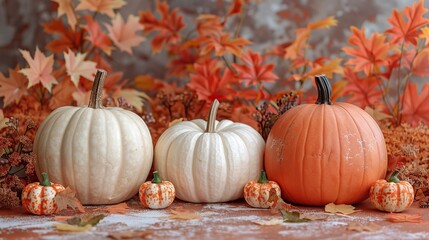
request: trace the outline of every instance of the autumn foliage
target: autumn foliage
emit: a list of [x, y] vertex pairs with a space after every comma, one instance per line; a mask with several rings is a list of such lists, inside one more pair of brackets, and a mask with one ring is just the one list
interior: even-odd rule
[[[333, 99], [340, 99], [356, 104], [365, 109], [379, 121], [388, 121], [396, 126], [405, 122], [414, 126], [420, 123], [429, 125], [429, 83], [422, 80], [429, 75], [429, 19], [425, 17], [427, 11], [422, 0], [415, 2], [401, 11], [395, 10], [387, 21], [391, 26], [385, 32], [369, 32], [351, 25], [349, 39], [343, 48], [346, 58], [307, 57], [312, 49], [310, 42], [312, 33], [337, 26], [337, 20], [331, 16], [309, 23], [304, 27], [295, 30], [295, 39], [260, 51], [252, 50], [252, 42], [240, 35], [243, 19], [247, 9], [258, 2], [246, 0], [233, 0], [226, 8], [225, 15], [221, 16], [205, 13], [198, 16], [189, 23], [185, 23], [182, 9], [171, 9], [167, 1], [156, 1], [156, 10], [141, 9], [125, 17], [119, 11], [127, 2], [123, 0], [52, 0], [53, 9], [57, 10], [57, 17], [41, 25], [40, 30], [53, 39], [45, 46], [17, 50], [27, 64], [10, 69], [8, 73], [0, 73], [0, 96], [3, 100], [0, 122], [1, 138], [7, 137], [9, 127], [24, 128], [28, 117], [33, 119], [37, 127], [47, 114], [56, 108], [67, 105], [87, 105], [96, 67], [108, 70], [104, 95], [106, 105], [126, 107], [141, 115], [148, 124], [155, 142], [171, 122], [180, 119], [205, 118], [210, 102], [215, 98], [222, 102], [220, 116], [252, 125], [266, 137], [276, 116], [295, 104], [314, 101], [316, 97], [306, 92], [306, 87], [316, 74], [326, 74], [333, 82]], [[139, 75], [130, 80], [124, 79], [122, 69], [112, 69], [112, 54], [133, 55], [135, 46], [148, 45], [153, 55], [165, 52], [169, 60], [163, 64], [169, 68], [163, 79], [158, 79], [149, 74]], [[6, 145], [2, 143], [1, 156], [5, 163], [0, 166], [0, 179], [16, 174], [12, 171], [17, 166], [26, 166], [27, 162], [10, 163], [12, 154], [23, 156], [30, 153], [16, 147], [19, 141], [8, 141]], [[176, 84], [168, 79], [179, 79], [180, 84]], [[5, 186], [2, 179], [0, 188]], [[34, 133], [28, 137], [34, 138]]]

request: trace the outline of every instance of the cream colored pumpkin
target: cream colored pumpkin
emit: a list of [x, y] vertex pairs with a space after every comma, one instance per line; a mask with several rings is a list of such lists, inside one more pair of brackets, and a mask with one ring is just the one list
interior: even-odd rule
[[243, 188], [248, 181], [258, 178], [263, 162], [264, 141], [258, 132], [249, 126], [244, 124], [225, 120], [219, 122], [215, 120], [219, 103], [216, 99], [211, 108], [208, 121], [200, 119], [176, 123], [164, 132], [159, 139], [155, 148], [155, 167], [165, 180], [171, 181], [176, 189], [176, 196], [182, 200], [195, 203], [208, 202], [224, 202], [234, 200], [243, 197]]
[[94, 81], [89, 107], [62, 107], [57, 109], [48, 116], [41, 125], [37, 132], [33, 148], [37, 156], [37, 163], [35, 167], [37, 175], [41, 180], [41, 172], [47, 172], [50, 177], [51, 181], [76, 189], [78, 199], [84, 204], [113, 204], [129, 199], [137, 193], [140, 185], [146, 180], [152, 164], [153, 154], [153, 147], [150, 133], [144, 121], [135, 113], [119, 108], [102, 108], [101, 103], [101, 95], [106, 72], [99, 70]]

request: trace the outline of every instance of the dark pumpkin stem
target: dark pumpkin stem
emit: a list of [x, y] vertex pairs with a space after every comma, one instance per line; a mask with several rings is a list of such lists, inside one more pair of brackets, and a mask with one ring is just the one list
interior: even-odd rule
[[217, 111], [220, 104], [218, 100], [216, 99], [215, 99], [212, 104], [210, 108], [210, 111], [208, 117], [207, 123], [207, 127], [205, 132], [210, 133], [216, 132], [215, 131], [215, 127]]
[[104, 81], [107, 74], [106, 70], [98, 69], [97, 70], [94, 80], [93, 85], [91, 92], [90, 99], [88, 107], [96, 109], [99, 109], [103, 107], [102, 104], [102, 94], [104, 85]]
[[399, 183], [400, 181], [400, 179], [398, 177], [399, 172], [398, 171], [394, 171], [391, 175], [388, 180], [388, 182]]
[[40, 183], [41, 186], [51, 186], [50, 179], [49, 181], [48, 174], [45, 172], [43, 172], [42, 175], [43, 178], [41, 182]]
[[156, 183], [158, 184], [162, 183], [162, 179], [161, 178], [159, 175], [158, 171], [154, 171], [153, 174], [153, 176], [152, 183]]
[[259, 179], [258, 182], [259, 183], [267, 183], [269, 182], [267, 178], [266, 173], [264, 170], [261, 170], [261, 174]]
[[326, 104], [330, 105], [332, 104], [331, 100], [332, 88], [329, 82], [329, 81], [325, 75], [316, 75], [315, 77], [316, 87], [317, 85], [318, 97], [316, 103], [317, 104]]

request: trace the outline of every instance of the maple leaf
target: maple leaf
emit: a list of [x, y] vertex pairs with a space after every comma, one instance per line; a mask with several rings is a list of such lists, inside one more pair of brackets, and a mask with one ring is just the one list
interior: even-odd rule
[[194, 68], [193, 67], [196, 62], [200, 59], [198, 54], [196, 54], [192, 51], [188, 49], [186, 49], [177, 54], [176, 58], [172, 59], [168, 64], [169, 71], [168, 71], [167, 75], [172, 76], [186, 76], [189, 72], [193, 72]]
[[283, 209], [281, 209], [279, 210], [282, 215], [284, 222], [294, 222], [292, 223], [308, 222], [312, 220], [305, 218], [301, 217], [301, 215], [299, 212], [295, 211], [290, 211]]
[[325, 206], [325, 212], [333, 213], [335, 214], [337, 213], [346, 214], [346, 215], [354, 213], [359, 211], [361, 210], [355, 210], [354, 211], [355, 207], [351, 205], [341, 204], [337, 205], [333, 203], [330, 203]]
[[75, 87], [73, 83], [68, 79], [66, 79], [57, 84], [53, 89], [52, 96], [49, 100], [49, 105], [50, 109], [55, 109], [62, 106], [67, 106], [72, 105], [73, 101], [72, 93], [75, 91]]
[[429, 76], [429, 48], [426, 48], [421, 51], [419, 51], [416, 55], [416, 52], [412, 50], [408, 51], [405, 53], [406, 59], [407, 60], [405, 66], [414, 74], [425, 77], [425, 76]]
[[127, 103], [136, 108], [138, 112], [142, 111], [144, 104], [142, 100], [143, 99], [150, 99], [150, 98], [146, 93], [133, 89], [118, 89], [113, 95], [114, 98], [123, 98]]
[[117, 14], [112, 21], [112, 25], [106, 25], [109, 33], [108, 34], [117, 47], [123, 51], [127, 52], [132, 55], [132, 47], [137, 46], [146, 39], [136, 34], [137, 31], [143, 30], [143, 26], [139, 22], [139, 18], [133, 15], [129, 15], [126, 24], [121, 15]]
[[56, 212], [59, 212], [68, 208], [69, 207], [73, 208], [71, 209], [76, 209], [80, 212], [85, 212], [85, 210], [81, 203], [76, 197], [76, 192], [70, 188], [68, 186], [66, 189], [56, 194], [55, 198], [54, 199], [57, 204], [58, 208]]
[[[429, 19], [425, 18], [424, 16], [428, 9], [424, 8], [424, 1], [420, 0], [419, 2], [414, 2], [413, 6], [407, 6], [402, 13], [395, 9], [392, 14], [392, 16], [388, 20], [392, 27], [385, 32], [389, 33], [392, 37], [391, 42], [395, 44], [404, 42], [414, 44], [412, 45], [417, 45], [417, 39], [420, 34], [420, 28], [428, 24], [429, 24]], [[406, 21], [404, 20], [404, 16], [408, 20]]]
[[85, 36], [85, 39], [89, 40], [94, 46], [95, 47], [100, 49], [108, 55], [110, 56], [113, 47], [112, 46], [112, 42], [108, 36], [102, 31], [100, 26], [98, 22], [94, 20], [91, 16], [83, 16], [83, 17], [87, 23], [87, 25], [83, 25], [82, 27], [88, 32], [89, 36]]
[[351, 95], [346, 101], [352, 103], [361, 107], [361, 108], [365, 108], [367, 106], [372, 106], [381, 101], [382, 95], [381, 91], [379, 89], [377, 81], [373, 78], [360, 79], [357, 74], [350, 69], [351, 68], [347, 68], [343, 71], [345, 72], [344, 76], [346, 77], [347, 84], [344, 88], [344, 95]]
[[74, 11], [73, 0], [52, 0], [52, 1], [57, 3], [58, 5], [57, 14], [58, 12], [58, 17], [61, 17], [62, 15], [66, 15], [67, 19], [68, 22], [72, 30], [74, 31], [77, 23], [77, 20], [76, 15]]
[[368, 76], [378, 71], [381, 66], [387, 66], [388, 62], [386, 59], [389, 48], [389, 44], [386, 42], [386, 38], [384, 35], [377, 33], [372, 34], [368, 40], [365, 36], [364, 29], [359, 30], [359, 29], [353, 26], [351, 28], [352, 33], [348, 41], [348, 42], [355, 47], [343, 47], [342, 50], [347, 54], [353, 57], [346, 62], [346, 64], [353, 65], [356, 71], [362, 71]]
[[420, 223], [422, 220], [422, 216], [419, 214], [409, 214], [395, 213], [391, 213], [386, 216], [386, 220], [392, 222], [398, 223], [405, 222], [416, 223]]
[[51, 50], [52, 52], [57, 53], [65, 51], [69, 49], [74, 50], [78, 50], [82, 46], [83, 42], [83, 35], [82, 31], [78, 30], [74, 31], [70, 29], [65, 27], [61, 19], [54, 19], [49, 22], [42, 24], [43, 28], [46, 33], [55, 34], [61, 37], [52, 41], [47, 45], [47, 49]]
[[139, 75], [134, 78], [134, 85], [135, 87], [144, 91], [149, 91], [153, 90], [155, 91], [159, 91], [164, 88], [165, 85], [163, 81], [154, 77], [150, 75]]
[[338, 22], [334, 16], [330, 16], [326, 18], [321, 20], [309, 23], [307, 27], [308, 28], [312, 30], [320, 29], [324, 28], [328, 28], [334, 26], [336, 26]]
[[378, 122], [382, 121], [383, 120], [392, 118], [392, 116], [383, 112], [378, 109], [375, 109], [368, 106], [366, 106], [364, 110], [370, 115], [371, 115], [372, 118]]
[[418, 94], [417, 85], [412, 83], [408, 83], [403, 96], [403, 102], [404, 102], [401, 113], [401, 117], [403, 121], [405, 121], [414, 126], [416, 126], [421, 122], [429, 126], [429, 83], [425, 83], [422, 88], [420, 94]]
[[196, 19], [197, 24], [196, 28], [198, 32], [198, 33], [201, 37], [210, 36], [220, 36], [222, 33], [223, 28], [225, 23], [223, 22], [219, 16], [208, 14], [201, 14], [203, 15], [199, 15]]
[[226, 100], [231, 100], [234, 95], [234, 91], [230, 85], [235, 82], [234, 74], [231, 70], [227, 69], [224, 70], [222, 77], [221, 76], [221, 67], [220, 63], [215, 59], [208, 59], [201, 63], [194, 64], [195, 73], [190, 74], [190, 80], [187, 86], [191, 89], [195, 90], [199, 98], [208, 102], [212, 102], [214, 99], [218, 99], [219, 101]]
[[244, 0], [233, 0], [231, 5], [228, 11], [228, 14], [226, 15], [230, 16], [236, 14], [240, 14], [242, 12], [244, 3]]
[[[9, 122], [9, 118], [5, 118], [4, 115], [3, 111], [4, 110], [0, 109], [0, 130], [8, 126], [7, 123]], [[3, 155], [3, 154], [4, 153], [0, 154]]]
[[380, 230], [382, 227], [379, 225], [371, 222], [367, 224], [363, 224], [358, 222], [350, 222], [349, 224], [348, 222], [347, 230], [361, 232], [365, 231], [370, 232], [374, 232]]
[[6, 78], [0, 71], [0, 97], [4, 97], [3, 102], [4, 106], [7, 106], [14, 102], [17, 103], [20, 101], [21, 97], [28, 94], [27, 89], [27, 80], [25, 76], [20, 73], [19, 74], [19, 70], [18, 66], [14, 69], [9, 69], [9, 78]]
[[52, 85], [57, 83], [57, 82], [52, 74], [54, 60], [52, 55], [46, 57], [36, 46], [36, 51], [33, 59], [28, 51], [20, 49], [21, 54], [27, 62], [31, 68], [22, 68], [19, 72], [24, 74], [29, 80], [28, 84], [28, 88], [40, 83], [51, 93]]
[[59, 223], [61, 224], [55, 224], [54, 226], [57, 230], [61, 231], [72, 232], [81, 232], [86, 231], [91, 229], [101, 221], [105, 216], [102, 214], [98, 215], [89, 215], [82, 217], [77, 217], [71, 218], [67, 220], [67, 224]]
[[272, 203], [273, 203], [270, 208], [271, 208], [271, 210], [275, 212], [283, 209], [284, 210], [288, 210], [294, 208], [294, 206], [285, 202], [284, 201], [282, 198], [277, 195], [277, 191], [273, 188], [271, 188], [269, 193], [269, 197], [267, 201], [267, 202]]
[[65, 65], [67, 72], [75, 86], [78, 87], [80, 77], [83, 77], [89, 80], [92, 80], [95, 74], [96, 70], [96, 63], [91, 61], [85, 61], [86, 54], [78, 53], [75, 55], [70, 49], [68, 53], [64, 52]]
[[214, 51], [216, 56], [223, 56], [227, 53], [233, 54], [233, 55], [237, 56], [241, 56], [244, 46], [249, 45], [251, 42], [246, 39], [242, 38], [237, 38], [231, 39], [228, 33], [218, 36], [214, 36], [206, 39], [205, 41], [206, 45], [201, 49], [201, 55], [206, 55]]
[[126, 5], [126, 2], [122, 0], [80, 0], [79, 4], [76, 8], [76, 10], [87, 10], [100, 13], [105, 14], [111, 18], [115, 16], [114, 10], [118, 9]]
[[240, 81], [244, 82], [248, 85], [262, 84], [262, 81], [268, 82], [272, 82], [279, 78], [273, 72], [274, 68], [275, 68], [274, 64], [263, 64], [264, 59], [260, 54], [249, 49], [246, 54], [245, 52], [240, 58], [245, 65], [233, 64], [234, 67], [239, 73], [237, 77]]
[[202, 219], [202, 218], [199, 214], [195, 212], [190, 210], [178, 209], [176, 210], [170, 210], [170, 215], [167, 217], [172, 219], [187, 220]]
[[323, 74], [330, 78], [334, 77], [333, 76], [333, 73], [343, 74], [343, 69], [340, 64], [341, 64], [342, 59], [341, 58], [337, 58], [329, 61], [325, 61], [324, 63], [319, 65], [315, 65], [312, 69], [303, 75], [295, 75], [294, 78], [296, 80], [302, 81], [313, 77], [314, 76]]
[[174, 43], [178, 42], [181, 38], [179, 33], [185, 26], [183, 20], [183, 16], [177, 14], [179, 8], [170, 11], [167, 2], [163, 2], [157, 1], [156, 8], [157, 11], [161, 17], [160, 21], [149, 11], [142, 11], [140, 14], [140, 22], [144, 27], [144, 32], [149, 33], [154, 31], [158, 31], [151, 43], [152, 47], [152, 50], [154, 54], [158, 53], [164, 44], [170, 43]]

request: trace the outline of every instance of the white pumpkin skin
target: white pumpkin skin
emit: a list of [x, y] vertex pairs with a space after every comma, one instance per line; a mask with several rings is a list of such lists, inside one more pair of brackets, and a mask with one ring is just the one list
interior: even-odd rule
[[247, 182], [259, 177], [263, 162], [264, 140], [257, 131], [247, 125], [226, 120], [220, 122], [215, 121], [215, 132], [205, 132], [207, 124], [204, 120], [199, 119], [190, 121], [179, 122], [167, 129], [160, 137], [155, 148], [155, 167], [163, 178], [173, 183], [176, 189], [176, 196], [182, 200], [195, 203], [227, 202], [243, 197], [243, 188]]
[[106, 108], [96, 109], [88, 107], [61, 107], [52, 112], [43, 122], [37, 132], [33, 148], [37, 156], [37, 163], [34, 168], [40, 180], [42, 172], [47, 172], [50, 177], [51, 181], [73, 188], [77, 192], [77, 196], [83, 204], [112, 204], [121, 202], [130, 198], [137, 193], [140, 185], [146, 180], [152, 164], [153, 152], [152, 140], [148, 128], [142, 119], [134, 113], [120, 108]]

